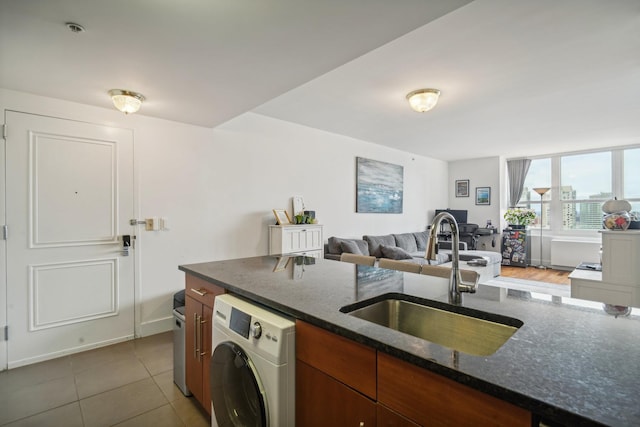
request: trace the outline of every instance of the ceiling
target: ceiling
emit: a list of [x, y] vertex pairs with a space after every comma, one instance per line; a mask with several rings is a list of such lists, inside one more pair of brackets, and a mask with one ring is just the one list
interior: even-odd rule
[[[213, 128], [248, 111], [446, 161], [495, 156], [517, 157], [640, 143], [640, 2], [636, 0], [396, 0], [145, 0], [0, 0], [0, 87], [87, 104], [111, 108], [107, 93], [112, 87], [137, 91], [148, 97], [139, 114]], [[442, 90], [439, 104], [429, 113], [415, 113], [407, 106], [406, 93], [425, 86]], [[81, 24], [87, 31], [75, 35], [65, 27], [66, 21]]]

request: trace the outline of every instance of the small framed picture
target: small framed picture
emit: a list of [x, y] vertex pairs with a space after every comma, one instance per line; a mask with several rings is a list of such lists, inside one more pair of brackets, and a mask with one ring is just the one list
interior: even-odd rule
[[291, 224], [291, 221], [287, 211], [284, 209], [273, 209], [273, 212], [276, 219], [278, 225], [286, 225]]
[[273, 272], [277, 272], [286, 270], [287, 267], [291, 258], [287, 256], [283, 256], [285, 257], [278, 257], [277, 260], [276, 264], [273, 270]]
[[476, 199], [475, 204], [478, 205], [490, 205], [491, 193], [491, 188], [489, 187], [476, 187]]
[[469, 180], [456, 180], [455, 183], [455, 193], [456, 197], [469, 197]]

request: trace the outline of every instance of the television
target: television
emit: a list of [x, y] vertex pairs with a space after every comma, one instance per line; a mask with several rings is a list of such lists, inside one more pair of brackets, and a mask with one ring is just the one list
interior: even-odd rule
[[447, 212], [451, 214], [454, 218], [458, 224], [467, 223], [467, 210], [461, 210], [441, 209], [436, 209], [435, 211], [435, 215], [437, 215], [441, 212]]

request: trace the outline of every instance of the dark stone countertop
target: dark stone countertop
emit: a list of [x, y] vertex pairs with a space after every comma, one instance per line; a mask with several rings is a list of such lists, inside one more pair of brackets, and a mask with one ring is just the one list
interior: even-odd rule
[[605, 313], [598, 303], [520, 291], [508, 291], [481, 285], [477, 294], [463, 294], [463, 306], [518, 319], [525, 323], [497, 352], [489, 356], [473, 356], [460, 352], [456, 360], [452, 356], [452, 350], [354, 317], [339, 311], [341, 307], [391, 292], [447, 302], [447, 279], [362, 266], [324, 259], [302, 259], [279, 262], [278, 257], [266, 256], [179, 266], [180, 270], [196, 276], [295, 318], [300, 319], [438, 373], [474, 388], [527, 409], [540, 416], [568, 425], [591, 425], [640, 426], [640, 318], [636, 315], [616, 318]]

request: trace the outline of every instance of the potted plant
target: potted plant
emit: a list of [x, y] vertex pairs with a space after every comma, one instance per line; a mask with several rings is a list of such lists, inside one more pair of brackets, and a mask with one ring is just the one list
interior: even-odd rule
[[508, 208], [503, 217], [512, 228], [524, 228], [529, 225], [535, 220], [536, 216], [535, 212], [531, 209], [527, 208]]

